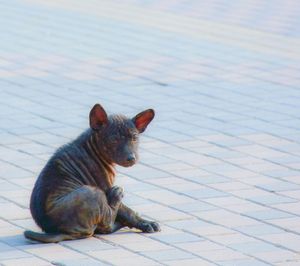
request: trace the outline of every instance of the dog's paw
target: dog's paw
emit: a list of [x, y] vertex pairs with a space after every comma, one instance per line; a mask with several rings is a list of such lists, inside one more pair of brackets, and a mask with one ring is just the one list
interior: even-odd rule
[[139, 221], [138, 228], [139, 229], [146, 233], [152, 233], [161, 231], [159, 224], [155, 222], [151, 221], [144, 220], [140, 222]]
[[108, 202], [111, 207], [114, 207], [119, 204], [124, 196], [124, 192], [123, 188], [122, 188], [118, 186], [113, 186], [107, 193], [107, 198]]

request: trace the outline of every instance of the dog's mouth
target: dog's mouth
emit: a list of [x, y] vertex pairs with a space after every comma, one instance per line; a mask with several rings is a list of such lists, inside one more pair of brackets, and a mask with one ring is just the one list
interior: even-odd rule
[[137, 161], [133, 161], [127, 162], [128, 161], [120, 163], [119, 164], [119, 165], [125, 167], [129, 167], [133, 166], [136, 162]]

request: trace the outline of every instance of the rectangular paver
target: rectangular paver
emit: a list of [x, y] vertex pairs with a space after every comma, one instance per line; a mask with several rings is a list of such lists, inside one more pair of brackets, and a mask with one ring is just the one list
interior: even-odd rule
[[[138, 1], [120, 0], [51, 0], [0, 1], [0, 264], [9, 266], [20, 265], [156, 265], [230, 265], [251, 266], [278, 265], [299, 265], [300, 229], [300, 77], [300, 34], [299, 1], [244, 1], [237, 3], [224, 0], [200, 1], [168, 0]], [[30, 193], [38, 175], [49, 158], [58, 147], [74, 139], [87, 127], [90, 108], [97, 102], [101, 103], [109, 113], [123, 113], [130, 117], [147, 108], [155, 109], [156, 117], [143, 135], [141, 142], [139, 164], [129, 168], [117, 167], [117, 184], [125, 188], [124, 202], [146, 218], [156, 220], [161, 224], [162, 232], [154, 234], [142, 234], [137, 230], [126, 228], [113, 234], [55, 244], [39, 244], [26, 240], [22, 234], [25, 229], [40, 230], [33, 222], [29, 209]]]

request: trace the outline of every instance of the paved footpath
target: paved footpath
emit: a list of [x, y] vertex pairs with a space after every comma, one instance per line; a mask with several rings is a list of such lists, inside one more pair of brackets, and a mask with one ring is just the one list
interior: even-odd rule
[[[300, 265], [300, 11], [300, 2], [296, 0], [279, 1], [237, 0], [188, 1], [178, 0], [50, 0], [0, 0], [0, 264], [10, 266], [75, 265], [190, 265], [259, 266], [267, 265], [288, 266]], [[38, 173], [56, 148], [74, 138], [87, 127], [89, 109], [98, 101], [111, 113], [124, 113], [131, 116], [151, 106], [156, 110], [157, 116], [142, 139], [140, 163], [132, 168], [119, 168], [117, 183], [126, 189], [125, 202], [146, 217], [159, 221], [162, 225], [162, 233], [144, 234], [126, 229], [111, 235], [98, 235], [92, 238], [55, 244], [38, 244], [24, 239], [22, 232], [26, 229], [38, 230], [32, 219], [28, 208], [30, 194]]]

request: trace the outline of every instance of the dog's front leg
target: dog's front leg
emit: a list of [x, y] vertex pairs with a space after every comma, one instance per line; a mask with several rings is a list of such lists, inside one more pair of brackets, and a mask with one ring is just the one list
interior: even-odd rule
[[130, 228], [134, 227], [135, 228], [139, 229], [144, 232], [151, 233], [157, 232], [161, 230], [159, 224], [153, 221], [149, 221], [142, 218], [135, 212], [131, 209], [122, 203], [121, 203], [118, 210], [116, 221], [120, 222], [122, 225], [127, 226]]

